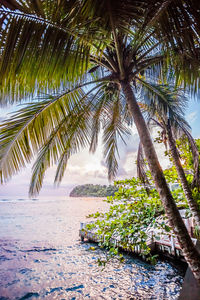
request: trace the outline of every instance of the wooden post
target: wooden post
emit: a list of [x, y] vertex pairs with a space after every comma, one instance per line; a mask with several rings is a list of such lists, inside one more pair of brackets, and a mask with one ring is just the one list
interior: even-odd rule
[[174, 255], [175, 255], [175, 243], [173, 235], [172, 234], [170, 239], [171, 243], [171, 254]]

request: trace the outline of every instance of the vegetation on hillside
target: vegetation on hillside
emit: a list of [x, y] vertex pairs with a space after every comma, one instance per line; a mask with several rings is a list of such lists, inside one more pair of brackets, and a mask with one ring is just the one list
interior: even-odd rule
[[84, 185], [79, 185], [74, 188], [73, 189], [70, 193], [70, 197], [101, 197], [114, 196], [115, 192], [119, 191], [117, 190], [119, 189], [115, 186], [108, 185], [110, 186], [102, 185], [98, 185], [100, 184], [95, 185], [91, 184], [86, 184]]

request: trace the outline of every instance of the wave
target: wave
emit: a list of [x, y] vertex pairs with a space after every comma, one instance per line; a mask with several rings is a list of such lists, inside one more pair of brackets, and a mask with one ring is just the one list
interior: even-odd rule
[[39, 201], [39, 199], [37, 198], [28, 199], [26, 198], [19, 198], [15, 199], [11, 198], [2, 198], [1, 197], [0, 202], [16, 202], [31, 201]]
[[0, 199], [0, 201], [5, 202], [11, 201], [11, 199], [3, 198], [4, 199]]

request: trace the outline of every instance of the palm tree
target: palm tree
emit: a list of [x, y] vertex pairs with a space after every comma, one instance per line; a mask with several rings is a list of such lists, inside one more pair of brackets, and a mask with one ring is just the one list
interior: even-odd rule
[[[153, 85], [153, 88], [158, 91], [155, 95], [150, 88], [143, 87], [142, 94], [143, 99], [145, 100], [144, 103], [140, 103], [141, 107], [147, 115], [148, 122], [151, 126], [152, 122], [162, 129], [162, 137], [165, 144], [168, 142], [173, 161], [175, 166], [181, 183], [187, 200], [191, 211], [196, 223], [200, 229], [200, 212], [198, 204], [193, 197], [191, 188], [190, 187], [180, 160], [180, 156], [176, 144], [175, 139], [185, 135], [190, 144], [193, 156], [195, 174], [193, 182], [199, 187], [199, 154], [197, 146], [189, 131], [190, 127], [184, 118], [184, 109], [187, 103], [187, 99], [181, 89], [176, 89], [167, 85]], [[141, 165], [144, 162], [140, 154], [141, 148], [139, 146], [138, 163], [139, 176], [143, 179], [144, 184], [146, 180], [145, 174]]]
[[[171, 226], [177, 237], [185, 258], [198, 281], [200, 282], [200, 255], [193, 244], [171, 194], [160, 165], [146, 124], [137, 102], [134, 91], [138, 85], [150, 86], [152, 81], [159, 82], [169, 67], [167, 58], [171, 57], [171, 61], [177, 62], [180, 58], [187, 57], [189, 64], [185, 65], [183, 60], [178, 64], [173, 64], [178, 84], [182, 78], [193, 83], [198, 76], [198, 66], [195, 59], [199, 30], [195, 26], [197, 22], [191, 7], [187, 8], [182, 1], [178, 1], [177, 7], [172, 5], [172, 1], [166, 1], [162, 4], [155, 0], [156, 11], [153, 18], [147, 2], [117, 1], [97, 1], [32, 1], [2, 1], [1, 17], [0, 46], [1, 51], [0, 68], [0, 87], [2, 103], [15, 102], [26, 96], [33, 96], [36, 90], [51, 95], [28, 105], [17, 112], [9, 121], [5, 121], [1, 127], [0, 140], [0, 165], [1, 181], [5, 182], [31, 159], [35, 153], [40, 152], [35, 164], [30, 192], [39, 191], [45, 171], [53, 163], [58, 162], [58, 169], [56, 175], [56, 183], [62, 178], [69, 157], [81, 148], [90, 145], [90, 150], [95, 151], [97, 144], [99, 131], [103, 120], [105, 155], [110, 177], [116, 173], [117, 163], [115, 156], [117, 149], [117, 137], [128, 131], [122, 126], [124, 121], [133, 118], [138, 131], [148, 164]], [[185, 32], [179, 35], [174, 33], [173, 40], [173, 55], [171, 55], [169, 45], [172, 47], [172, 34], [164, 35], [156, 24], [161, 21], [160, 16], [170, 16], [167, 21], [175, 12], [179, 13], [173, 19], [173, 28], [177, 27], [181, 33], [182, 25], [194, 15], [192, 30], [187, 29], [191, 34], [189, 43], [185, 37]], [[187, 70], [194, 64], [193, 75]], [[120, 113], [123, 106], [125, 114]], [[180, 26], [174, 21], [181, 21]], [[177, 56], [182, 50], [182, 56]], [[188, 8], [187, 17], [185, 12]]]

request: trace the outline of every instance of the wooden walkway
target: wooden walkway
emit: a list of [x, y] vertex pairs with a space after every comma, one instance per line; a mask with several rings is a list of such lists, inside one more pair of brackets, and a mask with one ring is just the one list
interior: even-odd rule
[[[183, 261], [184, 261], [184, 258], [179, 244], [177, 240], [172, 233], [165, 234], [161, 234], [158, 232], [154, 230], [149, 230], [151, 231], [148, 231], [149, 238], [147, 240], [147, 245], [151, 250], [152, 252], [161, 253], [166, 256], [174, 258], [177, 258]], [[86, 240], [97, 243], [100, 242], [100, 239], [95, 232], [96, 231], [89, 230], [88, 231], [86, 227], [87, 223], [81, 223], [79, 232], [79, 236], [80, 236], [82, 241]], [[118, 237], [112, 237], [111, 241], [114, 245], [119, 246], [123, 250], [134, 253], [141, 254], [142, 254], [142, 250], [141, 250], [139, 245], [134, 245], [134, 239], [130, 237], [127, 241], [126, 249], [124, 249], [120, 245], [120, 238]], [[192, 228], [193, 222], [192, 224], [192, 219], [185, 219], [184, 221], [189, 232], [190, 232], [190, 236], [192, 233]], [[198, 239], [192, 238], [192, 239], [193, 242], [196, 246], [197, 240]], [[159, 239], [156, 237], [159, 236]]]

